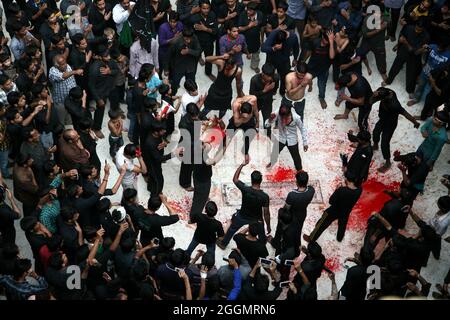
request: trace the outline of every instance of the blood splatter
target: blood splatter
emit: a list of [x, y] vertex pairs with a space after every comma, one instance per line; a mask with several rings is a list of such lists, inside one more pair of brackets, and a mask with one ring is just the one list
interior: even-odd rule
[[191, 209], [192, 205], [192, 198], [187, 196], [185, 196], [180, 200], [173, 200], [169, 201], [169, 203], [174, 211], [174, 212], [178, 213], [181, 220], [188, 221], [189, 219], [189, 213]]
[[364, 231], [367, 225], [367, 221], [370, 217], [372, 212], [381, 210], [384, 204], [392, 198], [383, 192], [383, 191], [387, 189], [389, 190], [398, 189], [399, 183], [395, 182], [389, 185], [386, 185], [378, 181], [373, 178], [371, 178], [362, 185], [363, 191], [360, 198], [356, 204], [351, 214], [350, 215], [347, 227], [349, 229], [357, 231]]
[[297, 172], [295, 169], [282, 167], [280, 166], [275, 166], [272, 171], [266, 174], [266, 179], [270, 182], [271, 182], [295, 181], [295, 176]]
[[340, 257], [338, 256], [330, 256], [332, 257], [328, 257], [325, 263], [325, 266], [330, 270], [334, 272], [336, 272], [340, 270], [341, 268]]

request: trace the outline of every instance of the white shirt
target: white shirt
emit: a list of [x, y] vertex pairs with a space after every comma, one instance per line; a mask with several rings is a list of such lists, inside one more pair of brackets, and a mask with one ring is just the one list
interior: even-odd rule
[[[112, 17], [116, 25], [117, 32], [119, 35], [122, 30], [123, 26], [123, 25], [128, 19], [130, 14], [128, 10], [124, 9], [120, 4], [116, 4], [113, 9], [112, 13]], [[130, 2], [130, 6], [134, 5], [136, 3], [131, 1]]]
[[[300, 116], [295, 112], [291, 112], [292, 117], [292, 121], [288, 125], [284, 125], [281, 120], [281, 118], [278, 113], [279, 111], [274, 112], [276, 116], [274, 121], [277, 123], [276, 129], [278, 129], [278, 138], [279, 142], [288, 146], [292, 146], [298, 143], [298, 139], [297, 128], [301, 131], [303, 146], [308, 145], [307, 138], [307, 133], [306, 129], [301, 120]], [[266, 128], [270, 127], [273, 122], [270, 121], [268, 118], [265, 123]]]
[[159, 47], [157, 39], [151, 39], [151, 51], [150, 53], [145, 49], [142, 48], [139, 40], [135, 41], [130, 48], [130, 53], [129, 72], [134, 78], [138, 78], [141, 67], [144, 63], [149, 63], [154, 65], [156, 69], [159, 69], [158, 50]]
[[120, 171], [123, 164], [127, 164], [127, 169], [122, 181], [122, 184], [126, 185], [130, 185], [134, 183], [137, 179], [138, 175], [134, 172], [133, 171], [135, 165], [133, 159], [129, 159], [124, 156], [124, 152], [125, 146], [122, 146], [118, 151], [116, 155], [115, 162], [117, 169]]
[[450, 224], [450, 211], [443, 215], [438, 215], [436, 214], [430, 219], [429, 224], [434, 230], [435, 228], [436, 233], [442, 236], [446, 233], [447, 229]]
[[186, 114], [186, 107], [189, 103], [193, 103], [197, 104], [200, 98], [200, 94], [196, 95], [198, 96], [193, 96], [191, 95], [187, 92], [186, 92], [182, 95], [181, 102], [181, 114], [182, 116]]

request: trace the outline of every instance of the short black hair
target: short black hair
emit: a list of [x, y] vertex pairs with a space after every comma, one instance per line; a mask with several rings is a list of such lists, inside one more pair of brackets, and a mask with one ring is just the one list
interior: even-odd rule
[[191, 115], [192, 116], [198, 116], [200, 112], [200, 110], [197, 104], [192, 102], [187, 104], [186, 109], [187, 114]]
[[308, 183], [309, 179], [309, 177], [308, 173], [302, 170], [302, 171], [297, 172], [295, 178], [296, 176], [296, 182], [299, 187], [306, 187]]
[[125, 201], [129, 201], [137, 196], [137, 191], [135, 189], [131, 188], [128, 188], [123, 191], [123, 198]]
[[93, 120], [87, 116], [85, 116], [79, 121], [78, 125], [80, 130], [84, 130], [91, 129], [93, 125]]
[[20, 278], [23, 274], [27, 272], [32, 266], [31, 260], [29, 259], [17, 259], [15, 262], [13, 272], [13, 277], [16, 279]]
[[307, 64], [304, 62], [299, 62], [298, 64], [297, 62], [296, 68], [296, 72], [300, 73], [305, 74], [308, 72]]
[[108, 111], [108, 115], [110, 119], [117, 119], [121, 117], [121, 113], [117, 110], [111, 109]]
[[63, 206], [60, 211], [60, 215], [63, 220], [63, 221], [67, 222], [73, 218], [77, 212], [75, 208], [71, 206], [65, 205], [67, 206]]
[[244, 102], [241, 106], [240, 111], [241, 113], [245, 113], [248, 114], [252, 113], [252, 109], [253, 109], [252, 105], [248, 102]]
[[16, 91], [12, 91], [7, 94], [7, 101], [10, 106], [14, 106], [14, 105], [18, 104], [19, 101], [21, 96], [24, 95], [21, 93]]
[[338, 79], [337, 84], [340, 88], [346, 87], [351, 81], [352, 79], [352, 73], [347, 73], [343, 75]]
[[85, 39], [84, 35], [82, 33], [78, 33], [74, 35], [71, 38], [72, 43], [76, 44], [75, 45], [75, 46], [79, 46], [81, 42], [81, 41]]
[[172, 20], [179, 21], [179, 16], [178, 12], [174, 11], [171, 11], [169, 14], [168, 18], [170, 18], [167, 20], [171, 21]]
[[194, 32], [192, 28], [185, 28], [184, 30], [183, 28], [182, 35], [184, 37], [192, 37], [194, 36]]
[[251, 173], [251, 183], [254, 184], [261, 184], [262, 180], [262, 175], [260, 171], [256, 170]]
[[226, 23], [225, 21], [224, 28], [227, 32], [228, 31], [234, 29], [232, 28], [237, 28], [237, 27], [233, 20], [228, 20]]
[[148, 201], [147, 205], [149, 210], [155, 211], [159, 209], [161, 206], [162, 202], [160, 198], [156, 196], [151, 196], [148, 200]]
[[283, 207], [278, 210], [278, 218], [282, 223], [286, 225], [291, 223], [293, 219], [292, 213], [287, 209]]
[[135, 144], [129, 143], [131, 144], [127, 144], [124, 149], [124, 155], [132, 157], [136, 157], [136, 150], [137, 148]]
[[207, 215], [207, 216], [212, 217], [216, 216], [218, 209], [217, 204], [213, 201], [208, 201], [205, 206], [205, 211]]
[[259, 227], [260, 229], [259, 222], [254, 222], [249, 224], [249, 232], [251, 236], [255, 237], [258, 235]]
[[262, 73], [268, 76], [269, 76], [273, 77], [275, 73], [275, 69], [273, 65], [269, 63], [265, 63], [262, 67]]
[[72, 88], [71, 88], [69, 92], [69, 96], [73, 99], [78, 100], [82, 99], [83, 95], [83, 90], [80, 86], [76, 86]]
[[6, 82], [10, 80], [10, 77], [5, 74], [0, 74], [0, 85], [2, 85], [3, 86]]
[[184, 83], [184, 87], [186, 91], [190, 92], [198, 90], [198, 86], [196, 82], [195, 81], [191, 79], [187, 79]]

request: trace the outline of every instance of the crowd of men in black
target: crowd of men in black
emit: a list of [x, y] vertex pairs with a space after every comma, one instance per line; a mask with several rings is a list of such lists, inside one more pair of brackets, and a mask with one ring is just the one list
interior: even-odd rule
[[[331, 299], [363, 300], [394, 296], [428, 296], [432, 285], [419, 274], [431, 256], [439, 260], [442, 240], [450, 222], [450, 196], [438, 197], [436, 215], [425, 221], [412, 209], [415, 198], [424, 191], [425, 182], [447, 140], [450, 85], [449, 2], [428, 0], [390, 1], [365, 0], [339, 1], [331, 0], [295, 1], [179, 0], [174, 11], [169, 0], [148, 0], [153, 39], [149, 42], [131, 29], [127, 19], [138, 5], [128, 0], [63, 0], [58, 7], [56, 0], [2, 1], [7, 22], [0, 36], [0, 165], [2, 177], [0, 192], [0, 285], [7, 299], [108, 300], [273, 300], [282, 296], [289, 300], [317, 300], [317, 281], [325, 270], [331, 281]], [[207, 158], [199, 164], [181, 163], [179, 186], [195, 193], [188, 222], [197, 226], [189, 247], [182, 248], [162, 229], [181, 220], [164, 194], [163, 163], [195, 146], [195, 122], [206, 121], [210, 110], [218, 110], [220, 119], [232, 108], [231, 129], [259, 128], [259, 110], [266, 124], [276, 116], [271, 101], [278, 90], [283, 99], [281, 119], [297, 119], [297, 103], [291, 98], [317, 78], [320, 105], [326, 109], [325, 94], [330, 66], [338, 92], [336, 107], [345, 100], [345, 112], [334, 119], [346, 119], [352, 109], [357, 109], [359, 133], [348, 132], [349, 139], [356, 149], [350, 158], [342, 153], [343, 181], [329, 198], [329, 205], [309, 236], [301, 232], [315, 191], [305, 170], [298, 172], [283, 207], [278, 210], [275, 233], [271, 231], [270, 196], [261, 189], [262, 172], [252, 171], [250, 187], [240, 180], [241, 169], [250, 162], [246, 145], [244, 163], [238, 167], [232, 180], [242, 195], [242, 203], [226, 231], [215, 217], [221, 208], [208, 199], [212, 176], [212, 166], [221, 163]], [[326, 267], [326, 259], [317, 240], [332, 222], [338, 221], [337, 242], [344, 239], [348, 219], [364, 188], [373, 155], [380, 143], [385, 164], [378, 170], [383, 173], [391, 168], [390, 142], [402, 114], [417, 128], [425, 121], [420, 130], [424, 139], [418, 150], [407, 154], [393, 153], [403, 177], [399, 190], [387, 191], [392, 199], [370, 217], [360, 252], [345, 261], [346, 278], [338, 292], [333, 272]], [[411, 96], [408, 105], [418, 104], [425, 97], [422, 113], [414, 118], [401, 105], [396, 92], [387, 88], [393, 81], [406, 64], [406, 92]], [[111, 167], [97, 155], [97, 139], [103, 139], [102, 126], [107, 104], [110, 154], [120, 175], [111, 188], [108, 183]], [[362, 63], [372, 75], [367, 56], [372, 51], [384, 84], [374, 91], [362, 71]], [[15, 220], [19, 220], [35, 261], [24, 258], [17, 245]], [[166, 154], [167, 143], [177, 127], [191, 132], [191, 141], [180, 141], [180, 147]], [[200, 64], [212, 82], [206, 97], [199, 94], [195, 79]], [[136, 180], [142, 174], [151, 193], [146, 206], [139, 204]], [[244, 53], [255, 73], [251, 79], [249, 97], [243, 91]], [[367, 290], [368, 266], [380, 267], [380, 286]], [[386, 60], [386, 41], [397, 41], [397, 28], [400, 24], [393, 65], [388, 72]], [[216, 260], [216, 245], [224, 250], [232, 239], [236, 244], [222, 267]], [[450, 272], [432, 297], [449, 298]], [[374, 104], [379, 103], [379, 119], [371, 135], [367, 123]], [[413, 236], [404, 233], [409, 216], [420, 230]], [[77, 19], [72, 21], [68, 9], [71, 4], [80, 7]], [[128, 135], [130, 143], [124, 144], [124, 116], [129, 118]], [[121, 203], [112, 203], [107, 197], [122, 192]], [[176, 96], [183, 77], [186, 94]], [[260, 67], [259, 52], [266, 53], [266, 62]], [[449, 175], [444, 175], [441, 182], [450, 189]], [[177, 126], [174, 115], [180, 109], [183, 113]], [[238, 98], [232, 105], [234, 79]], [[269, 257], [268, 244], [275, 249], [274, 257]], [[290, 81], [290, 72], [299, 79], [294, 85]], [[371, 28], [368, 20], [373, 18], [380, 22]], [[163, 204], [170, 215], [159, 213]], [[379, 9], [372, 16], [371, 5]], [[217, 76], [213, 75], [213, 64], [217, 66]], [[207, 250], [195, 250], [201, 243]], [[206, 141], [201, 147], [210, 148]]]

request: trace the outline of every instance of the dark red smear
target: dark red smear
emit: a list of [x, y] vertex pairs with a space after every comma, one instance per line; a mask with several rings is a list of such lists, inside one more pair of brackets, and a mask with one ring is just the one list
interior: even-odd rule
[[332, 257], [328, 257], [325, 263], [325, 266], [330, 270], [334, 272], [340, 270], [341, 266], [340, 261], [340, 257], [338, 256], [330, 256]]
[[379, 212], [387, 201], [391, 200], [391, 197], [383, 192], [385, 190], [396, 190], [399, 186], [398, 181], [389, 185], [386, 185], [372, 178], [365, 182], [362, 186], [363, 190], [361, 196], [350, 215], [347, 227], [348, 229], [358, 231], [364, 231], [367, 226], [367, 221], [370, 217], [372, 212], [376, 211]]
[[190, 197], [186, 196], [179, 200], [170, 200], [169, 203], [172, 208], [174, 212], [178, 213], [181, 220], [188, 221], [189, 219], [189, 213], [191, 209], [192, 204], [192, 200]]
[[274, 167], [272, 171], [266, 174], [266, 177], [267, 181], [272, 182], [294, 181], [295, 181], [295, 176], [297, 172], [295, 169], [277, 166], [275, 167]]

